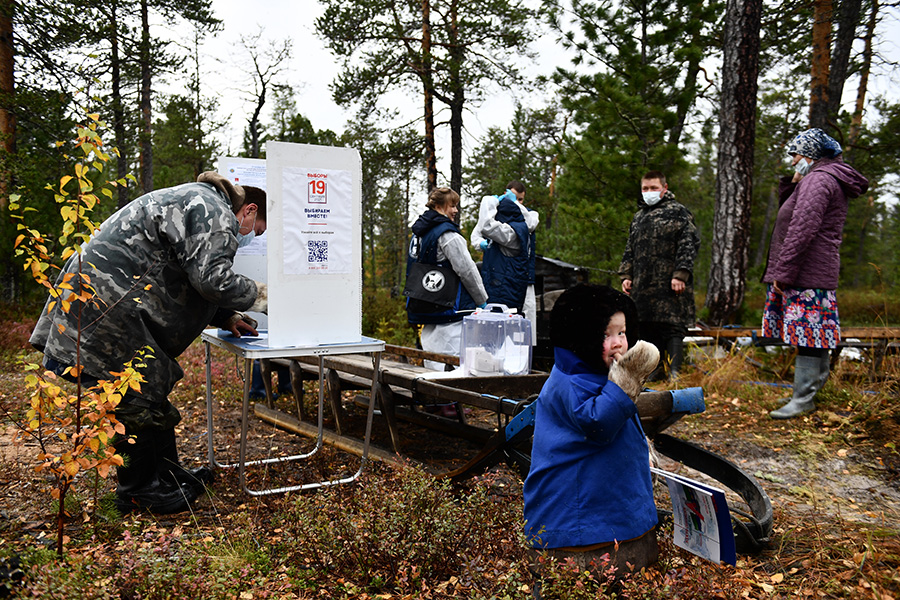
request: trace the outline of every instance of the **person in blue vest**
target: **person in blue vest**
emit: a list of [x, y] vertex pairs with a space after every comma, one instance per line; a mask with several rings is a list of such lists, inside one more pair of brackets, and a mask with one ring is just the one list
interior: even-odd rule
[[[426, 211], [413, 223], [407, 263], [407, 278], [415, 262], [451, 268], [458, 277], [456, 297], [452, 306], [438, 306], [411, 298], [407, 299], [408, 322], [422, 326], [420, 337], [422, 348], [426, 351], [459, 356], [463, 317], [478, 307], [485, 307], [488, 297], [479, 272], [466, 247], [466, 241], [455, 221], [459, 208], [460, 194], [447, 187], [434, 188], [429, 195]], [[443, 364], [426, 360], [426, 367], [441, 369]]]
[[525, 197], [525, 187], [520, 181], [511, 181], [507, 186], [507, 193], [498, 198], [496, 213], [486, 218], [483, 224], [477, 226], [472, 238], [474, 243], [477, 234], [481, 240], [478, 245], [483, 252], [482, 276], [490, 303], [499, 303], [515, 309], [531, 320], [533, 328], [535, 322], [533, 310], [526, 310], [526, 306], [534, 308], [535, 249], [535, 229], [539, 220], [537, 212], [527, 210], [522, 203]]
[[636, 338], [637, 310], [633, 301], [625, 294], [606, 286], [580, 284], [564, 292], [556, 301], [550, 315], [550, 336], [556, 362], [537, 400], [531, 466], [524, 484], [525, 533], [532, 547], [529, 553], [534, 573], [539, 577], [544, 556], [571, 561], [602, 576], [606, 564], [617, 567], [616, 577], [628, 572], [627, 562], [637, 570], [656, 562], [658, 552], [656, 540], [657, 513], [653, 498], [648, 445], [634, 402], [660, 357], [654, 345]]

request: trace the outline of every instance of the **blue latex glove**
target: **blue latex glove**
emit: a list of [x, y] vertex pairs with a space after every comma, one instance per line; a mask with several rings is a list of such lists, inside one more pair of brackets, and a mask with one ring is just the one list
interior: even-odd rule
[[477, 307], [480, 309], [485, 309], [487, 305], [487, 303], [483, 303]]
[[483, 252], [487, 250], [487, 248], [489, 248], [491, 244], [491, 240], [482, 240], [479, 245], [481, 251]]
[[499, 197], [500, 202], [501, 201], [505, 199], [511, 200], [511, 201], [515, 202], [519, 201], [514, 191], [510, 189], [508, 189], [505, 194]]

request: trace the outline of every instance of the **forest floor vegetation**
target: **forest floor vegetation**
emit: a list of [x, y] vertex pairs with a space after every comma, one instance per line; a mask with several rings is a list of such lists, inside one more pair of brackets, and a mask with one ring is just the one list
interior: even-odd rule
[[[26, 349], [32, 321], [7, 315], [0, 324], [0, 399], [0, 597], [88, 599], [113, 598], [232, 598], [242, 600], [273, 598], [398, 599], [416, 598], [531, 599], [533, 582], [529, 572], [522, 529], [522, 479], [503, 466], [456, 487], [418, 468], [369, 463], [359, 482], [310, 493], [250, 497], [241, 490], [234, 469], [219, 469], [216, 481], [188, 513], [165, 516], [137, 513], [121, 516], [110, 505], [116, 481], [85, 476], [67, 498], [66, 552], [62, 561], [55, 556], [55, 509], [46, 478], [34, 470], [38, 456], [26, 437], [14, 442], [27, 401], [19, 360], [39, 361], [39, 355]], [[630, 574], [618, 588], [564, 564], [548, 565], [542, 588], [544, 598], [797, 598], [900, 599], [900, 356], [888, 354], [879, 373], [871, 374], [869, 361], [842, 360], [817, 399], [818, 411], [790, 421], [772, 421], [767, 414], [789, 390], [791, 356], [780, 350], [738, 349], [718, 357], [697, 347], [677, 386], [703, 386], [707, 411], [684, 418], [666, 432], [692, 441], [735, 462], [763, 485], [775, 508], [774, 530], [766, 549], [755, 555], [739, 555], [736, 567], [714, 565], [673, 546], [671, 524], [661, 528], [661, 563], [643, 572]], [[184, 418], [177, 430], [182, 461], [192, 468], [206, 463], [207, 449], [204, 350], [198, 342], [179, 360], [187, 373], [172, 395]], [[240, 417], [241, 374], [232, 355], [214, 352], [217, 454], [234, 457]], [[356, 472], [359, 458], [327, 447], [308, 461], [251, 470], [251, 484], [308, 482]], [[438, 470], [456, 467], [477, 452], [478, 445], [403, 425], [405, 455]], [[255, 457], [310, 451], [312, 441], [254, 420], [249, 443]], [[315, 383], [307, 382], [306, 413], [314, 415]], [[387, 448], [386, 429], [376, 419], [374, 443]], [[294, 400], [287, 395], [276, 402], [287, 412]], [[661, 490], [657, 504], [662, 507], [668, 498]]]

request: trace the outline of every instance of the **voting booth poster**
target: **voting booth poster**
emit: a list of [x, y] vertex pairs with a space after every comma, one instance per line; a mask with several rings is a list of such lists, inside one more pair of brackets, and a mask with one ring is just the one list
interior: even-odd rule
[[302, 346], [361, 342], [362, 290], [361, 160], [356, 149], [277, 142], [268, 142], [266, 148], [267, 215], [268, 331], [270, 346]]
[[236, 271], [268, 285], [268, 315], [254, 316], [267, 331], [270, 346], [288, 347], [361, 342], [362, 286], [361, 193], [361, 159], [355, 149], [277, 142], [268, 142], [266, 159], [219, 158], [217, 171], [235, 183], [259, 187], [267, 191], [267, 232], [247, 247], [239, 249], [234, 262]]
[[282, 172], [284, 204], [283, 239], [285, 256], [284, 269], [287, 274], [332, 274], [349, 273], [353, 267], [353, 247], [346, 241], [353, 238], [353, 174], [348, 170], [287, 167]]

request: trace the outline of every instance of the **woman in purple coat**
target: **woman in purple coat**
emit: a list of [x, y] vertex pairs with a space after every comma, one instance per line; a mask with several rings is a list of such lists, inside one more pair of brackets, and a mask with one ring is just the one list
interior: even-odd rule
[[774, 419], [787, 419], [815, 410], [814, 397], [828, 379], [830, 351], [840, 342], [840, 328], [836, 295], [840, 264], [839, 250], [850, 198], [858, 197], [868, 189], [868, 180], [852, 167], [843, 162], [839, 143], [815, 127], [800, 133], [787, 147], [796, 173], [782, 178], [779, 188], [781, 204], [770, 244], [769, 257], [763, 281], [768, 284], [762, 327], [764, 336], [781, 338], [784, 342], [798, 348], [795, 364], [793, 393], [784, 406], [769, 413]]

